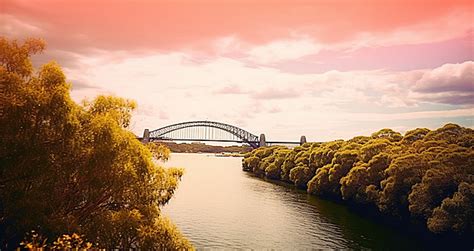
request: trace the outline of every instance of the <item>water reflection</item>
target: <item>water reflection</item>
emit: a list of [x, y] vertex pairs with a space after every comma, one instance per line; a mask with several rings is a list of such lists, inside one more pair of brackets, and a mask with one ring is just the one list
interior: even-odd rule
[[210, 248], [295, 249], [321, 248], [384, 249], [391, 247], [402, 249], [420, 249], [419, 245], [413, 238], [351, 212], [346, 207], [308, 195], [291, 187], [278, 185], [260, 180], [247, 173], [241, 171], [241, 158], [220, 158], [210, 155], [188, 154], [173, 154], [167, 166], [186, 167], [186, 173], [174, 197], [163, 210], [178, 226], [186, 237], [199, 249]]

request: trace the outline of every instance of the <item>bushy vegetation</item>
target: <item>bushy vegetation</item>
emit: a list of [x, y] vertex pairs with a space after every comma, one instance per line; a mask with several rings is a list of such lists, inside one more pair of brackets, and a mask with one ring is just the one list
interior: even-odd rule
[[121, 98], [101, 96], [92, 101], [77, 105], [69, 96], [70, 87], [59, 65], [52, 62], [35, 71], [30, 60], [31, 55], [41, 52], [45, 46], [41, 40], [30, 39], [21, 44], [0, 37], [0, 105], [0, 250], [12, 249], [19, 245], [27, 233], [34, 229], [34, 241], [23, 241], [24, 247], [67, 247], [71, 245], [76, 248], [88, 247], [85, 243], [89, 242], [107, 249], [188, 249], [192, 248], [172, 223], [161, 215], [160, 207], [168, 202], [176, 188], [184, 170], [178, 169], [166, 169], [154, 164], [152, 156], [166, 160], [170, 152], [164, 148], [147, 147], [142, 144], [127, 129], [135, 103]]
[[380, 130], [369, 137], [361, 136], [345, 141], [341, 140], [323, 143], [307, 143], [290, 150], [285, 147], [278, 146], [258, 148], [247, 154], [243, 160], [243, 169], [254, 173], [258, 176], [291, 182], [297, 186], [306, 189], [308, 193], [316, 195], [342, 199], [357, 204], [376, 207], [383, 213], [402, 218], [409, 218], [425, 222], [429, 230], [435, 233], [453, 233], [470, 236], [474, 231], [474, 130], [453, 124], [448, 124], [434, 131], [424, 128], [420, 128], [409, 131], [403, 136], [399, 133], [389, 129]]
[[155, 144], [160, 144], [165, 146], [171, 150], [171, 152], [178, 153], [225, 153], [223, 152], [232, 153], [245, 153], [249, 152], [253, 149], [249, 146], [241, 145], [243, 146], [223, 146], [209, 145], [202, 143], [195, 142], [193, 143], [185, 143], [163, 142], [158, 143], [152, 143]]

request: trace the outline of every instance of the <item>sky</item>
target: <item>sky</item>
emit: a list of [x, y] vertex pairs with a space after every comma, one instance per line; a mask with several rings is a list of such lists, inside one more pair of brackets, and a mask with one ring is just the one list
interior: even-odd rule
[[130, 130], [140, 136], [145, 128], [153, 130], [174, 123], [197, 120], [219, 121], [237, 126], [256, 134], [265, 133], [267, 140], [298, 140], [302, 134], [310, 141], [325, 141], [369, 134], [383, 128], [390, 128], [402, 132], [419, 127], [434, 129], [453, 122], [474, 129], [474, 9], [472, 1], [456, 0], [363, 0], [359, 1], [341, 0], [261, 0], [203, 0], [199, 1], [171, 0], [164, 1], [156, 0], [2, 0], [0, 4], [0, 34], [9, 38], [39, 37], [47, 41], [47, 51], [33, 59], [36, 66], [54, 60], [62, 66], [72, 87], [71, 94], [75, 101], [91, 100], [99, 94], [115, 95], [135, 100], [138, 105]]

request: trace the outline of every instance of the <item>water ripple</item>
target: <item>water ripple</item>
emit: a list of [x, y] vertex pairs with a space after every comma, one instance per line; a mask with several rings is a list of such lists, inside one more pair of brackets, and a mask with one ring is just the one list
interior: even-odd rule
[[[214, 249], [264, 249], [289, 250], [367, 248], [383, 248], [383, 241], [391, 241], [388, 237], [392, 232], [351, 213], [343, 206], [312, 197], [291, 187], [283, 186], [264, 181], [241, 171], [241, 158], [217, 158], [194, 154], [173, 154], [168, 166], [186, 167], [186, 173], [173, 199], [163, 209], [164, 214], [170, 217], [183, 233], [199, 250]], [[378, 240], [382, 238], [382, 242], [369, 242], [366, 240]], [[408, 239], [408, 247], [413, 245]], [[391, 243], [395, 246], [400, 243]]]

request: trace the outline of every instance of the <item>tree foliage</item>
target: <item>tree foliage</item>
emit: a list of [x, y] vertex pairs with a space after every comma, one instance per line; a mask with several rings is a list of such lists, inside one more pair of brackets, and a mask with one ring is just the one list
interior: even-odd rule
[[152, 142], [155, 144], [161, 144], [165, 146], [171, 150], [171, 152], [178, 153], [234, 153], [237, 155], [250, 152], [253, 149], [247, 145], [240, 145], [224, 146], [210, 145], [199, 142], [185, 143], [179, 143], [168, 141], [170, 142], [162, 142], [158, 143]]
[[70, 87], [59, 65], [53, 62], [45, 65], [37, 70], [33, 69], [30, 56], [42, 51], [45, 46], [41, 40], [31, 39], [21, 44], [1, 37], [0, 44], [1, 115], [0, 122], [0, 249], [10, 249], [19, 244], [23, 235], [33, 229], [49, 240], [54, 240], [64, 234], [75, 233], [83, 235], [85, 239], [108, 249], [149, 248], [183, 249], [192, 247], [172, 224], [161, 216], [160, 207], [168, 202], [175, 190], [184, 170], [178, 169], [165, 169], [153, 163], [152, 156], [167, 160], [170, 151], [164, 148], [149, 149], [138, 141], [132, 133], [126, 130], [130, 123], [131, 111], [136, 107], [135, 102], [120, 98], [102, 96], [78, 106], [69, 96]]
[[[412, 217], [425, 222], [429, 230], [436, 233], [451, 232], [468, 235], [473, 233], [474, 163], [474, 130], [453, 124], [449, 124], [432, 131], [423, 127], [408, 131], [403, 135], [390, 129], [383, 129], [369, 136], [358, 136], [346, 141], [340, 140], [323, 143], [310, 143], [291, 149], [281, 147], [259, 148], [246, 155], [243, 161], [244, 170], [251, 171], [271, 179], [279, 179], [307, 189], [310, 194], [328, 196], [378, 208], [381, 212], [398, 217]], [[267, 167], [265, 173], [258, 170], [262, 166]], [[256, 168], [245, 168], [249, 166]]]

